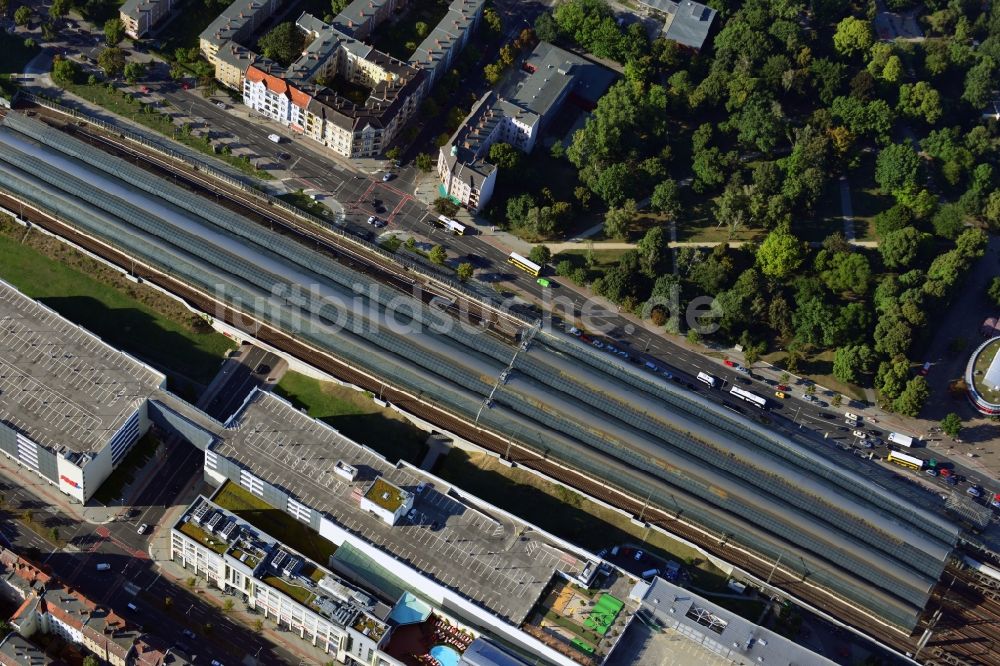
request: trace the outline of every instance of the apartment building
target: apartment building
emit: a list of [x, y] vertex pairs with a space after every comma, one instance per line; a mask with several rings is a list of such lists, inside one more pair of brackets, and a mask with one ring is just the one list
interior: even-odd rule
[[161, 20], [171, 14], [180, 3], [176, 0], [127, 0], [120, 8], [119, 17], [123, 24], [127, 35], [134, 39], [142, 38]]
[[[365, 157], [380, 155], [415, 114], [424, 95], [469, 40], [479, 23], [486, 0], [454, 0], [444, 18], [407, 62], [400, 61], [364, 43], [376, 27], [404, 6], [407, 0], [355, 0], [329, 24], [304, 12], [295, 23], [308, 39], [301, 57], [286, 68], [262, 58], [242, 45], [280, 5], [280, 0], [237, 0], [200, 35], [200, 50], [216, 69], [216, 78], [224, 85], [242, 91], [246, 105], [265, 116], [319, 142], [343, 157]], [[333, 79], [341, 79], [350, 85], [369, 89], [364, 101], [337, 92], [338, 86], [330, 85]]]
[[498, 170], [488, 161], [489, 149], [494, 143], [505, 142], [526, 153], [531, 152], [546, 125], [571, 97], [583, 109], [592, 109], [616, 76], [610, 70], [543, 41], [538, 44], [523, 64], [523, 71], [507, 85], [505, 94], [489, 93], [480, 99], [447, 144], [440, 148], [437, 168], [442, 193], [451, 197], [473, 211], [481, 210], [491, 198]]
[[29, 641], [15, 632], [10, 632], [0, 643], [0, 666], [66, 666], [66, 662], [48, 657], [44, 650]]
[[[296, 23], [311, 39], [300, 57], [286, 69], [262, 58], [247, 68], [243, 80], [244, 103], [257, 112], [319, 142], [345, 157], [377, 156], [416, 112], [420, 100], [419, 93], [426, 74], [376, 50], [372, 47], [345, 35], [309, 14], [302, 14]], [[350, 100], [323, 84], [335, 77], [369, 90], [368, 98], [362, 103]]]
[[0, 373], [0, 452], [81, 503], [87, 501], [150, 426], [147, 407], [149, 397], [167, 383], [164, 375], [112, 347], [6, 283], [0, 281], [0, 323], [5, 342], [0, 357], [4, 372]]
[[192, 504], [171, 530], [171, 558], [217, 588], [245, 596], [246, 603], [265, 617], [313, 644], [343, 663], [366, 664], [372, 666], [390, 666], [400, 663], [382, 651], [389, 639], [391, 628], [386, 620], [392, 609], [334, 574], [325, 567], [308, 559], [202, 496]]
[[139, 636], [139, 632], [111, 610], [98, 605], [77, 591], [44, 573], [40, 568], [9, 550], [3, 549], [0, 553], [0, 581], [24, 601], [9, 620], [11, 624], [23, 637], [29, 637], [38, 632], [57, 635], [67, 641], [84, 647], [102, 660], [115, 666], [125, 666], [135, 643]]

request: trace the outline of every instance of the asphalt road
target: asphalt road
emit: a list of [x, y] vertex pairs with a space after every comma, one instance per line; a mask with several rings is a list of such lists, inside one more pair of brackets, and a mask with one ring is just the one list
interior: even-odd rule
[[226, 363], [221, 371], [229, 373], [226, 380], [216, 391], [214, 396], [205, 409], [206, 413], [223, 423], [238, 410], [253, 389], [264, 385], [271, 373], [283, 361], [280, 357], [259, 347], [251, 346], [245, 355], [236, 363]]
[[[31, 557], [36, 557], [58, 577], [97, 603], [108, 606], [136, 625], [177, 645], [185, 652], [199, 657], [196, 663], [208, 663], [212, 658], [227, 663], [241, 663], [247, 655], [257, 653], [265, 663], [298, 663], [298, 658], [264, 641], [249, 628], [239, 625], [202, 598], [197, 592], [176, 584], [156, 571], [147, 553], [153, 528], [142, 535], [137, 534], [137, 527], [145, 522], [154, 528], [169, 529], [158, 525], [167, 507], [186, 502], [202, 489], [202, 453], [189, 445], [177, 445], [156, 463], [163, 471], [132, 502], [132, 516], [99, 526], [73, 519], [31, 491], [33, 486], [45, 483], [25, 475], [12, 476], [5, 470], [0, 471], [5, 508], [8, 512], [29, 509], [34, 513], [33, 528], [45, 534], [53, 527], [59, 529], [59, 537], [69, 544], [64, 550], [54, 550], [51, 544], [19, 521], [8, 519], [0, 521], [0, 540]], [[193, 632], [198, 640], [183, 639], [185, 630]], [[110, 570], [101, 572], [95, 568], [101, 563], [110, 564]], [[169, 610], [163, 600], [168, 597], [174, 600]], [[129, 602], [136, 606], [136, 612], [128, 608]]]

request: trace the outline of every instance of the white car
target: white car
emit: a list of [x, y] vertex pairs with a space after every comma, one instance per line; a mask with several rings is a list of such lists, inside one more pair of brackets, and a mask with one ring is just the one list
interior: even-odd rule
[[139, 526], [137, 530], [137, 534], [141, 535], [145, 534], [148, 530], [149, 529], [149, 525], [145, 523], [144, 523]]
[[592, 341], [592, 345], [597, 348], [601, 350], [604, 346], [604, 343], [596, 339]]
[[216, 106], [221, 109], [225, 110], [229, 108], [228, 107], [224, 102], [218, 101], [220, 102], [216, 102]]
[[570, 327], [567, 332], [572, 335], [576, 337], [578, 337], [583, 333], [579, 329], [574, 327]]
[[854, 430], [852, 434], [855, 437], [862, 440], [866, 440], [868, 438], [867, 437], [866, 433], [860, 430]]
[[736, 371], [743, 374], [749, 375], [750, 373], [749, 369], [741, 365], [737, 365], [735, 368]]
[[967, 494], [973, 497], [977, 498], [981, 497], [982, 493], [981, 489], [977, 485], [972, 485], [966, 490]]
[[634, 559], [636, 561], [640, 561], [644, 555], [644, 553], [642, 550], [638, 550], [635, 552]]
[[385, 173], [382, 177], [382, 182], [387, 182], [393, 179], [395, 175], [396, 174], [390, 173]]

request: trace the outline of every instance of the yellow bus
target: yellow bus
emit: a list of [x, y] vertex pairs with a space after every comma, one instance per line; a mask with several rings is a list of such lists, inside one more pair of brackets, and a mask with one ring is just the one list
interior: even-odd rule
[[507, 261], [511, 264], [537, 278], [541, 272], [541, 266], [516, 253], [512, 252], [509, 256]]
[[895, 451], [890, 451], [887, 459], [888, 461], [901, 466], [916, 470], [921, 470], [924, 466], [924, 461], [920, 458]]

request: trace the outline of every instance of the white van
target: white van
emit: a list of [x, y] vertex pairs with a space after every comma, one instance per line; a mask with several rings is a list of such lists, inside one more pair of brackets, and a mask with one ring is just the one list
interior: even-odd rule
[[280, 143], [281, 141], [281, 136], [277, 134], [273, 133], [269, 134], [267, 138], [271, 141], [275, 143]]
[[103, 571], [107, 571], [111, 568], [109, 564], [107, 563], [98, 563], [96, 566], [96, 570], [100, 572]]
[[711, 388], [716, 388], [717, 379], [713, 376], [707, 373], [703, 372], [698, 372], [697, 379]]
[[889, 441], [901, 446], [909, 448], [913, 445], [914, 440], [912, 437], [893, 432], [888, 435]]
[[845, 413], [845, 424], [853, 427], [857, 427], [860, 419], [856, 414], [848, 412], [849, 413]]

